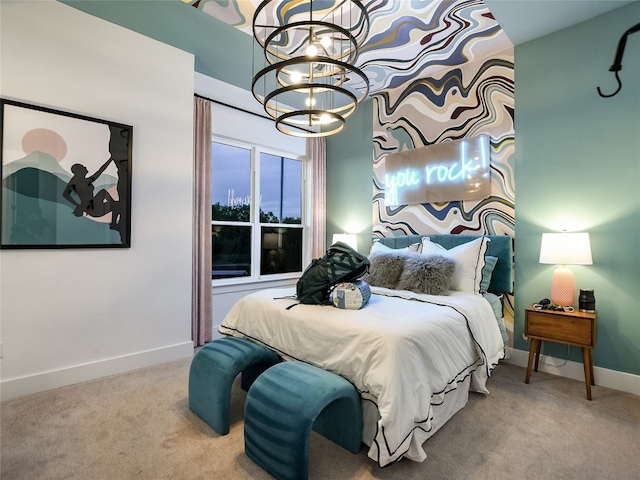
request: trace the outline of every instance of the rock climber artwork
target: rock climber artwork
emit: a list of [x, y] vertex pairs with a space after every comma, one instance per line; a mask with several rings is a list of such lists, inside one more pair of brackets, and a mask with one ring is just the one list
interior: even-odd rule
[[130, 247], [131, 227], [131, 203], [132, 127], [126, 125], [9, 100], [1, 99], [0, 132], [2, 136], [0, 165], [2, 179], [1, 248], [11, 248]]

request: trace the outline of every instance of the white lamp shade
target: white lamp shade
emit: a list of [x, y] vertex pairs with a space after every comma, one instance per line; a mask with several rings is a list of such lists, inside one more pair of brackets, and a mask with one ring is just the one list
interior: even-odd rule
[[578, 265], [592, 265], [592, 259], [589, 236], [589, 233], [543, 233], [541, 242], [539, 262], [543, 264]]
[[357, 238], [356, 234], [333, 234], [332, 243], [334, 244], [339, 241], [345, 243], [351, 247], [355, 250], [357, 250]]
[[545, 264], [557, 264], [561, 265], [553, 272], [550, 299], [554, 304], [565, 307], [573, 305], [575, 298], [575, 278], [573, 272], [565, 265], [592, 265], [592, 260], [589, 233], [543, 233], [540, 250], [539, 262]]

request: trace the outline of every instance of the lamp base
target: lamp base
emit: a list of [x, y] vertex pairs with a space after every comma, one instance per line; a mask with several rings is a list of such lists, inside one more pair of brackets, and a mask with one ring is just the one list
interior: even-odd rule
[[564, 266], [560, 266], [553, 273], [551, 289], [551, 300], [554, 304], [565, 307], [572, 306], [575, 300], [575, 278], [573, 272], [568, 268]]

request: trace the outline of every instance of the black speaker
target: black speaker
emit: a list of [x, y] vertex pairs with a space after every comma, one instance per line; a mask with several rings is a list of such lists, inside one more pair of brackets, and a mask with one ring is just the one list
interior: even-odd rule
[[579, 302], [579, 310], [582, 312], [595, 313], [595, 298], [593, 289], [580, 289]]

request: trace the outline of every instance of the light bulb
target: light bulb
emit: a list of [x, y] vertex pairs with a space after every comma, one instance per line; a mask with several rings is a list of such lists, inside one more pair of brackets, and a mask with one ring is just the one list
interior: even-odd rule
[[305, 103], [307, 107], [311, 107], [315, 106], [316, 103], [316, 99], [312, 97], [311, 98], [307, 97], [305, 100]]
[[331, 116], [326, 113], [323, 113], [320, 117], [319, 121], [320, 121], [321, 124], [326, 124], [331, 122], [332, 118]]
[[291, 81], [294, 83], [300, 83], [302, 79], [302, 73], [298, 71], [292, 71], [290, 75]]
[[330, 46], [332, 42], [332, 40], [329, 36], [325, 36], [321, 38], [320, 43], [322, 46], [326, 48]]
[[317, 48], [314, 44], [310, 45], [306, 48], [306, 54], [309, 56], [316, 56], [317, 54]]

